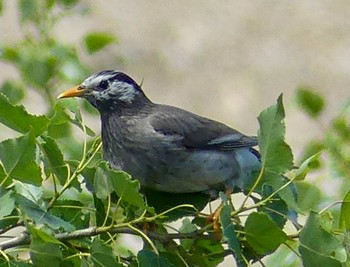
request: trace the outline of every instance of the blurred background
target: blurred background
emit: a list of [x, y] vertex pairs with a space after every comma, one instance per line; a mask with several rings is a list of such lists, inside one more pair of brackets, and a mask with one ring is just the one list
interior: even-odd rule
[[[350, 95], [350, 1], [319, 1], [315, 0], [299, 1], [213, 1], [159, 1], [118, 1], [85, 0], [80, 2], [73, 8], [69, 8], [69, 0], [64, 16], [52, 22], [46, 16], [42, 21], [49, 21], [50, 37], [67, 46], [77, 48], [70, 51], [78, 56], [82, 71], [74, 64], [62, 64], [59, 68], [63, 78], [50, 81], [50, 88], [35, 91], [28, 77], [21, 77], [22, 73], [8, 57], [12, 44], [14, 49], [23, 41], [40, 35], [40, 30], [32, 25], [24, 25], [23, 14], [19, 14], [18, 1], [6, 0], [2, 2], [2, 14], [0, 18], [0, 40], [2, 47], [8, 47], [1, 50], [0, 73], [0, 84], [8, 80], [20, 80], [26, 89], [21, 101], [30, 112], [39, 114], [47, 112], [49, 106], [47, 95], [53, 100], [53, 96], [78, 83], [93, 72], [105, 69], [120, 69], [141, 82], [146, 93], [153, 101], [177, 106], [222, 122], [249, 135], [256, 135], [259, 126], [256, 118], [262, 110], [273, 104], [279, 95], [283, 92], [286, 111], [286, 129], [287, 139], [297, 160], [301, 158], [306, 146], [313, 140], [322, 140], [328, 128], [346, 105]], [[296, 90], [301, 87], [310, 89], [325, 100], [325, 105], [320, 114], [314, 119], [301, 109], [296, 100]], [[93, 52], [86, 48], [83, 37], [90, 32], [106, 32], [113, 36], [113, 41], [103, 49]], [[326, 196], [336, 200], [344, 180], [337, 179], [338, 173], [333, 173], [332, 179], [310, 178], [319, 183]], [[99, 132], [99, 120], [97, 116], [84, 114], [89, 126]], [[1, 140], [13, 133], [1, 129]], [[328, 175], [323, 169], [322, 178]], [[230, 262], [220, 266], [229, 266]]]
[[[107, 31], [117, 36], [119, 42], [95, 54], [89, 55], [80, 51], [83, 61], [94, 71], [105, 69], [119, 69], [126, 72], [139, 81], [143, 81], [143, 87], [149, 97], [156, 102], [175, 105], [223, 122], [248, 134], [256, 134], [258, 127], [256, 118], [261, 110], [274, 103], [279, 94], [283, 92], [286, 109], [287, 140], [297, 155], [305, 143], [320, 134], [320, 128], [295, 107], [295, 91], [298, 86], [305, 85], [313, 87], [327, 99], [327, 107], [321, 118], [325, 123], [337, 113], [350, 94], [350, 21], [348, 17], [350, 10], [350, 2], [346, 1], [236, 1], [148, 1], [82, 1], [72, 14], [63, 18], [53, 29], [53, 35], [62, 42], [82, 47], [81, 37], [89, 31]], [[18, 41], [24, 36], [18, 18], [17, 1], [3, 1], [4, 9], [0, 24], [1, 42], [7, 44]], [[19, 74], [9, 63], [0, 62], [0, 82], [9, 78], [18, 78]], [[26, 103], [31, 111], [41, 113], [44, 109], [40, 97], [27, 98]], [[58, 93], [67, 87], [49, 88]], [[88, 15], [80, 14], [84, 8], [89, 8]]]

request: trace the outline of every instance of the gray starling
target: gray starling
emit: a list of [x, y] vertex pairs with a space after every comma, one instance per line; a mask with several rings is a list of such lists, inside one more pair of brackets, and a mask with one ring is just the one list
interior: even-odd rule
[[110, 164], [112, 168], [128, 172], [131, 176], [139, 181], [142, 187], [158, 191], [173, 193], [186, 193], [203, 192], [215, 196], [219, 190], [231, 192], [236, 187], [242, 189], [251, 177], [253, 171], [258, 171], [261, 165], [259, 153], [252, 148], [257, 145], [257, 139], [243, 134], [221, 123], [172, 106], [153, 103], [144, 93], [139, 85], [130, 77], [122, 72], [111, 70], [106, 70], [94, 74], [88, 78], [80, 85], [62, 93], [58, 98], [75, 97], [81, 97], [86, 99], [99, 111], [101, 120], [103, 151], [103, 156]]

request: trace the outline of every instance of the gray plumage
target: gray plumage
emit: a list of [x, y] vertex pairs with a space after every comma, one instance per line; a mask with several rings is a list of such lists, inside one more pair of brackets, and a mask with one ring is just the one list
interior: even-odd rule
[[[219, 190], [232, 189], [237, 186], [242, 188], [253, 172], [260, 168], [259, 153], [251, 147], [257, 146], [257, 138], [247, 136], [219, 122], [205, 118], [184, 110], [171, 106], [155, 104], [149, 100], [133, 79], [121, 72], [109, 70], [97, 73], [85, 80], [79, 88], [80, 92], [74, 95], [86, 98], [91, 104], [99, 110], [101, 116], [103, 151], [104, 159], [108, 161], [112, 168], [119, 169], [127, 172], [140, 181], [141, 186], [161, 191], [175, 193], [207, 192], [214, 195]], [[71, 97], [63, 93], [61, 97]]]

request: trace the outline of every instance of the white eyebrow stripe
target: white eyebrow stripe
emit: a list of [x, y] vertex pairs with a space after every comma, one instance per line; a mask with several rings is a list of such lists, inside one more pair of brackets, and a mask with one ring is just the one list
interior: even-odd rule
[[107, 80], [107, 81], [111, 78], [115, 76], [115, 74], [105, 74], [103, 75], [94, 75], [86, 79], [82, 84], [84, 86], [95, 85], [99, 84], [102, 80]]

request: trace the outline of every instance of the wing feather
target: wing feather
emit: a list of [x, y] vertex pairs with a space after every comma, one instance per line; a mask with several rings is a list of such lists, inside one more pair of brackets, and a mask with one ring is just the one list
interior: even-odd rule
[[183, 145], [188, 149], [203, 149], [208, 150], [212, 149], [217, 150], [231, 150], [244, 147], [252, 147], [257, 145], [257, 138], [244, 135], [236, 130], [222, 123], [202, 117], [178, 108], [164, 105], [162, 105], [150, 119], [150, 123], [154, 130], [164, 135], [181, 136]]

